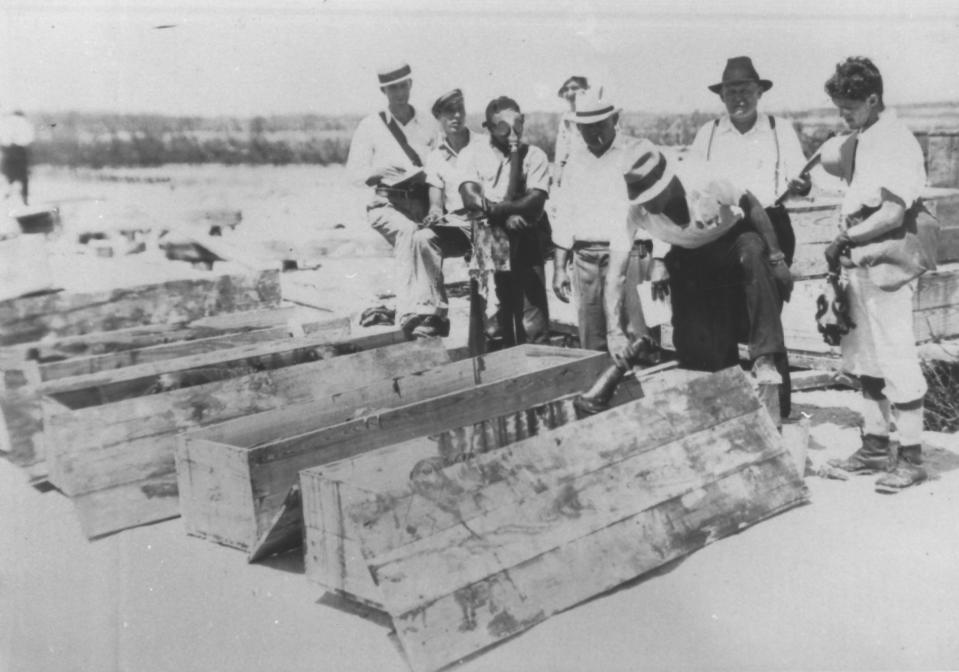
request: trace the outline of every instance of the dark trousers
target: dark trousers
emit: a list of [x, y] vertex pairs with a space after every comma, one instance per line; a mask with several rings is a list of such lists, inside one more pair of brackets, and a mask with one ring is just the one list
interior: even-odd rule
[[665, 258], [669, 273], [673, 315], [672, 319], [674, 344], [680, 362], [688, 368], [715, 371], [738, 363], [738, 341], [748, 343], [750, 356], [753, 360], [762, 355], [780, 355], [786, 352], [781, 317], [782, 299], [767, 261], [768, 251], [762, 237], [742, 221], [716, 241], [695, 249], [672, 248]]
[[796, 246], [796, 241], [794, 232], [788, 212], [784, 206], [780, 205], [766, 208], [765, 211], [771, 222], [781, 249], [784, 253], [787, 265], [792, 265]]
[[0, 172], [7, 180], [8, 184], [19, 181], [21, 185], [21, 193], [24, 203], [28, 203], [29, 173], [28, 169], [29, 159], [27, 147], [16, 145], [8, 145], [0, 148]]
[[[495, 273], [494, 280], [499, 309], [497, 313], [497, 331], [505, 346], [528, 342], [547, 342], [549, 330], [549, 314], [543, 262], [543, 233], [538, 225], [513, 231], [506, 227], [510, 245], [510, 271]], [[523, 219], [514, 214], [511, 218]]]

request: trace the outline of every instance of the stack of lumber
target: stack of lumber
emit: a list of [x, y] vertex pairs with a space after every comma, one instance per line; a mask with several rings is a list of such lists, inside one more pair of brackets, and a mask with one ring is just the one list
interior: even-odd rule
[[246, 551], [252, 561], [302, 544], [302, 518], [294, 488], [299, 470], [349, 458], [405, 441], [416, 440], [546, 402], [587, 388], [611, 362], [605, 353], [534, 345], [525, 345], [479, 357], [365, 381], [357, 380], [347, 389], [341, 389], [312, 403], [246, 417], [180, 435], [176, 455], [182, 514], [189, 533]]
[[561, 611], [807, 500], [806, 492], [794, 461], [743, 372], [738, 367], [717, 373], [693, 375], [657, 389], [656, 393], [589, 418], [555, 423], [538, 433], [462, 461], [449, 462], [423, 446], [407, 443], [358, 455], [347, 461], [302, 470], [300, 478], [307, 542], [307, 573], [324, 586], [369, 602], [388, 613], [412, 670], [431, 672], [517, 634]]

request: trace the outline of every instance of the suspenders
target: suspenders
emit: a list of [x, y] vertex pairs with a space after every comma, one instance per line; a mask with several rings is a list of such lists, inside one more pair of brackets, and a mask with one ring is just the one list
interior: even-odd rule
[[[776, 128], [775, 116], [768, 115], [769, 124], [773, 135], [776, 154], [774, 174], [774, 193], [778, 193], [780, 166], [781, 158], [779, 137]], [[710, 160], [711, 150], [716, 129], [720, 123], [720, 119], [718, 118], [713, 121], [710, 129], [710, 133], [707, 146], [706, 157], [707, 162]]]

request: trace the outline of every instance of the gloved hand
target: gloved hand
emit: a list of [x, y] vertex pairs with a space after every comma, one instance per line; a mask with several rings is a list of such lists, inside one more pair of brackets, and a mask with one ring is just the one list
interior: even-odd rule
[[485, 215], [489, 213], [490, 207], [489, 203], [484, 195], [482, 186], [476, 182], [468, 181], [461, 184], [459, 188], [459, 192], [465, 209], [473, 213], [481, 213]]
[[841, 257], [848, 256], [848, 251], [852, 244], [851, 240], [845, 231], [837, 236], [824, 251], [824, 255], [830, 272], [838, 273], [841, 263]]
[[664, 261], [661, 259], [654, 259], [650, 268], [651, 293], [654, 300], [661, 300], [665, 301], [669, 295], [669, 274]]
[[421, 228], [432, 227], [439, 223], [443, 217], [442, 211], [438, 209], [430, 209], [429, 212], [420, 224]]

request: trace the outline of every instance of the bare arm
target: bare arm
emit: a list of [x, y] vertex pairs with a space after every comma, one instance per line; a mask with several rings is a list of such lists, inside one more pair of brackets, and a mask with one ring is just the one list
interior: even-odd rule
[[852, 244], [864, 243], [897, 228], [902, 224], [906, 211], [906, 207], [902, 200], [884, 188], [882, 194], [882, 202], [879, 209], [862, 221], [847, 229], [846, 234]]
[[547, 199], [547, 193], [539, 189], [530, 189], [526, 193], [519, 197], [510, 201], [505, 201], [498, 203], [492, 203], [490, 207], [490, 216], [498, 216], [507, 217], [511, 215], [519, 215], [528, 220], [533, 220], [541, 213]]

